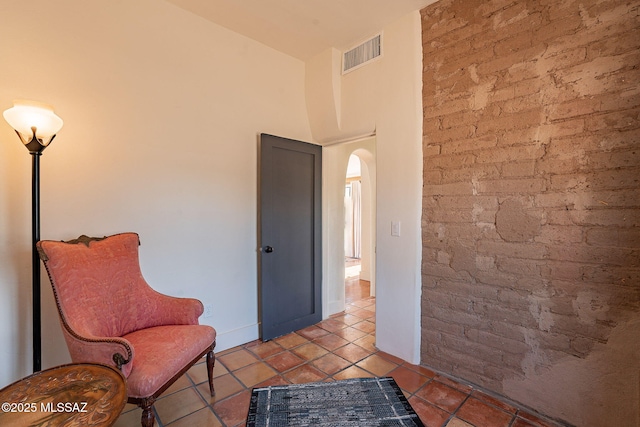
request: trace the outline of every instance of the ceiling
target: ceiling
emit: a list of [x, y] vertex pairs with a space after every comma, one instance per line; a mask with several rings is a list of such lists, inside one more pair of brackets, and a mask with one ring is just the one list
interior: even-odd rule
[[369, 36], [373, 35], [395, 20], [408, 13], [422, 8], [437, 0], [167, 0], [167, 1], [219, 25], [258, 41], [275, 49], [302, 60], [306, 60], [330, 47], [334, 47], [340, 50], [351, 47]]

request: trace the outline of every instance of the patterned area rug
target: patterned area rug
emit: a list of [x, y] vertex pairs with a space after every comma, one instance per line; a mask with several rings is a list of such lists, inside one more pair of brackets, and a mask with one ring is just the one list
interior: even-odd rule
[[330, 382], [321, 382], [261, 388], [253, 388], [246, 427], [324, 426], [413, 426], [424, 427], [420, 420], [398, 386], [391, 377], [385, 378], [361, 378]]

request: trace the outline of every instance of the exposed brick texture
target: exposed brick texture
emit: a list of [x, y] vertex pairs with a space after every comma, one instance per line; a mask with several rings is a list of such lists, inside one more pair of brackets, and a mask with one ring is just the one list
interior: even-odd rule
[[615, 326], [639, 317], [640, 301], [640, 2], [611, 0], [562, 1], [488, 0], [441, 0], [422, 10], [424, 66], [423, 73], [424, 122], [423, 143], [424, 157], [422, 299], [422, 363], [503, 394], [504, 379], [525, 378], [568, 358], [586, 359], [597, 344], [606, 344]]

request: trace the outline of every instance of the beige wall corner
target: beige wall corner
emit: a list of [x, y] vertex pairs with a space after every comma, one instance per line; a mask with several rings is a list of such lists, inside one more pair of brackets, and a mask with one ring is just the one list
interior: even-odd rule
[[314, 140], [320, 143], [342, 138], [341, 126], [341, 77], [340, 73], [341, 61], [341, 54], [336, 48], [330, 48], [308, 60], [305, 64], [305, 83], [307, 111]]

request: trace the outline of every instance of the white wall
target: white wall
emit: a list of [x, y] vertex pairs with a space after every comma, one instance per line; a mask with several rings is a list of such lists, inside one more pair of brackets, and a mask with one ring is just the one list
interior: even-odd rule
[[[420, 335], [420, 283], [421, 242], [420, 229], [422, 169], [421, 135], [422, 131], [421, 99], [422, 81], [422, 69], [420, 16], [418, 10], [384, 28], [383, 41], [384, 56], [378, 61], [340, 77], [336, 75], [335, 61], [340, 61], [333, 48], [307, 61], [307, 101], [314, 140], [326, 143], [367, 133], [376, 133], [376, 284], [377, 307], [376, 312], [376, 344], [380, 349], [415, 363], [419, 363]], [[324, 277], [327, 302], [338, 307], [339, 264], [344, 262], [325, 241], [326, 264]], [[351, 150], [338, 148], [333, 145], [325, 149], [324, 163], [325, 183], [341, 179], [344, 186], [344, 173]], [[344, 221], [342, 198], [326, 207], [324, 227], [332, 228], [337, 234]], [[401, 222], [401, 233], [399, 237], [391, 236], [391, 221]], [[333, 231], [326, 231], [329, 240]], [[331, 113], [339, 116], [332, 119]]]
[[[213, 316], [200, 321], [217, 327], [219, 350], [257, 338], [256, 206], [257, 134], [263, 132], [304, 140], [312, 139], [305, 106], [305, 64], [159, 0], [89, 2], [80, 0], [25, 0], [0, 3], [0, 110], [8, 109], [16, 97], [52, 103], [66, 124], [42, 157], [42, 238], [59, 240], [73, 238], [80, 234], [103, 235], [126, 231], [139, 232], [142, 271], [150, 284], [163, 293], [196, 297], [213, 306]], [[4, 119], [0, 121], [0, 343], [0, 387], [31, 372], [30, 157]], [[43, 280], [43, 367], [69, 362], [48, 283]]]

